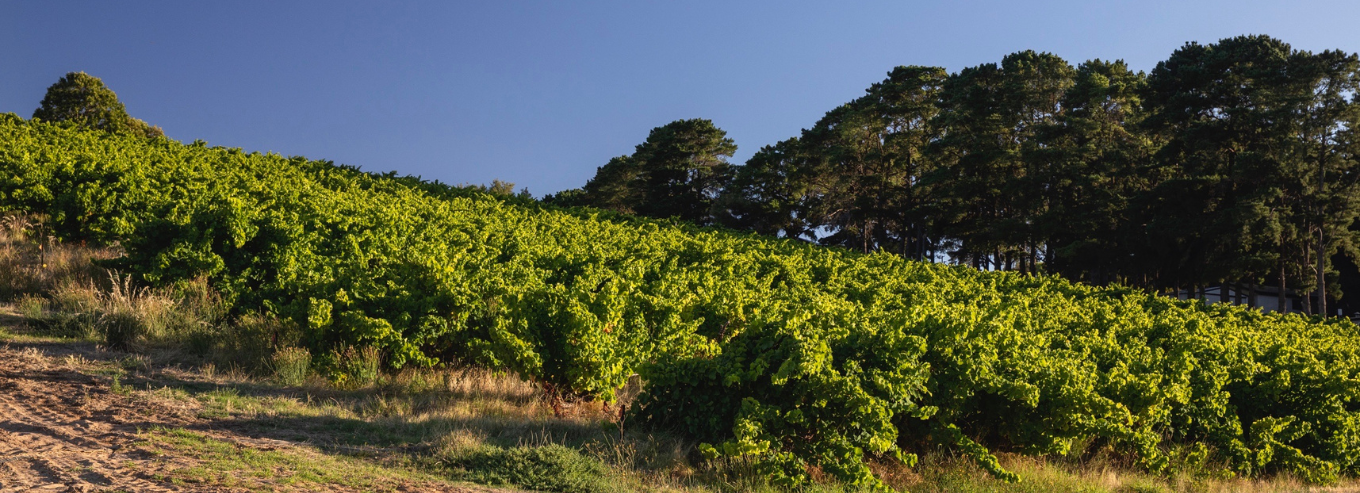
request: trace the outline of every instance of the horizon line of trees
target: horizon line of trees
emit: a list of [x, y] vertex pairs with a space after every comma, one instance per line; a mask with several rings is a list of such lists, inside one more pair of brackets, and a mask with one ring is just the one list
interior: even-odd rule
[[[1121, 61], [1090, 60], [1074, 67], [1054, 54], [1023, 51], [951, 74], [939, 67], [899, 66], [859, 98], [830, 111], [800, 135], [763, 148], [743, 165], [729, 163], [737, 145], [708, 119], [679, 120], [654, 129], [633, 154], [610, 159], [584, 187], [544, 197], [546, 202], [567, 206], [590, 206], [643, 216], [684, 220], [871, 252], [885, 251], [925, 261], [945, 261], [987, 269], [1054, 273], [1093, 284], [1121, 283], [1150, 290], [1202, 293], [1217, 285], [1225, 302], [1229, 286], [1274, 285], [1282, 311], [1289, 290], [1312, 295], [1304, 310], [1326, 315], [1327, 297], [1342, 295], [1333, 261], [1339, 254], [1360, 257], [1355, 220], [1360, 214], [1360, 101], [1360, 59], [1337, 49], [1312, 54], [1267, 36], [1241, 36], [1206, 45], [1187, 43], [1149, 73], [1133, 72]], [[69, 73], [50, 88], [32, 117], [49, 121], [68, 121], [116, 133], [161, 137], [163, 131], [131, 116], [101, 80], [82, 72]], [[495, 182], [487, 191], [509, 194], [514, 185]]]
[[1052, 54], [1024, 51], [952, 74], [940, 67], [898, 66], [861, 97], [832, 110], [798, 136], [762, 148], [743, 165], [728, 163], [737, 145], [708, 119], [679, 120], [654, 129], [633, 154], [610, 159], [585, 186], [543, 198], [562, 206], [588, 206], [653, 217], [679, 219], [872, 252], [890, 252], [925, 261], [945, 261], [987, 269], [1053, 273], [1094, 284], [1120, 283], [1149, 290], [1203, 293], [1207, 286], [1275, 286], [1281, 312], [1289, 290], [1313, 296], [1305, 311], [1326, 315], [1327, 296], [1340, 297], [1333, 256], [1359, 254], [1355, 221], [1360, 212], [1360, 101], [1360, 58], [1336, 49], [1313, 54], [1260, 34], [1182, 46], [1148, 73], [1134, 72], [1122, 61], [1090, 60], [1075, 66]]

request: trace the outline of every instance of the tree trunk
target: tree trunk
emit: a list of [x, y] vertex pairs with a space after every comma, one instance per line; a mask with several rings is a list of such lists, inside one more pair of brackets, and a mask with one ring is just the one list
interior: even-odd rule
[[1278, 280], [1278, 292], [1277, 296], [1278, 300], [1278, 304], [1277, 311], [1281, 313], [1288, 313], [1286, 290], [1286, 276], [1285, 267], [1282, 260], [1281, 262]]
[[1219, 286], [1220, 291], [1219, 296], [1219, 302], [1224, 304], [1229, 303], [1229, 285], [1226, 281], [1222, 281]]
[[[1301, 308], [1306, 315], [1312, 315], [1314, 304], [1312, 300], [1312, 296], [1316, 289], [1307, 293], [1300, 292], [1300, 300]], [[1304, 266], [1311, 265], [1312, 261], [1311, 257], [1312, 253], [1312, 249], [1304, 247]]]
[[1324, 234], [1320, 227], [1319, 236], [1319, 240], [1317, 248], [1316, 277], [1316, 281], [1318, 286], [1317, 293], [1317, 313], [1323, 317], [1327, 317], [1326, 290], [1325, 267], [1325, 260], [1324, 255], [1325, 251]]
[[[1323, 317], [1327, 317], [1326, 304], [1325, 257], [1325, 230], [1326, 212], [1325, 202], [1319, 205], [1318, 217], [1322, 218], [1318, 226], [1319, 237], [1317, 247], [1316, 273], [1317, 293], [1317, 313]], [[1326, 185], [1325, 176], [1325, 159], [1320, 159], [1318, 171], [1318, 195], [1325, 194]]]
[[1030, 270], [1031, 274], [1039, 274], [1038, 265], [1039, 267], [1039, 245], [1030, 244]]
[[1258, 307], [1258, 286], [1253, 283], [1248, 284], [1248, 289], [1250, 289], [1250, 293], [1247, 295], [1249, 307], [1254, 308]]
[[862, 252], [866, 254], [870, 252], [871, 223], [866, 221], [863, 226], [862, 231]]

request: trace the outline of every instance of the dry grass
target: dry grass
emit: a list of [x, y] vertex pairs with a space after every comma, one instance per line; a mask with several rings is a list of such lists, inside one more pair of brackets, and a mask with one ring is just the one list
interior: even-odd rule
[[62, 284], [84, 284], [96, 282], [104, 276], [103, 270], [95, 266], [95, 261], [119, 257], [121, 253], [117, 247], [97, 248], [62, 243], [47, 233], [48, 229], [43, 225], [45, 218], [40, 216], [12, 213], [0, 214], [0, 300], [12, 301], [25, 295], [45, 296], [56, 291]]
[[173, 287], [151, 288], [136, 285], [131, 277], [101, 268], [100, 261], [116, 258], [122, 254], [118, 247], [95, 247], [61, 243], [47, 233], [42, 216], [8, 213], [0, 215], [0, 301], [10, 301], [31, 328], [30, 335], [94, 341], [115, 349], [139, 351], [155, 355], [159, 358], [185, 361], [213, 356], [225, 363], [259, 370], [271, 351], [264, 347], [271, 341], [258, 332], [279, 332], [278, 328], [262, 317], [243, 317], [239, 323], [225, 324], [226, 307], [205, 281], [181, 283]]
[[542, 389], [511, 374], [476, 368], [407, 370], [382, 376], [376, 384], [360, 389], [338, 387], [328, 379], [313, 375], [303, 386], [279, 387], [272, 378], [261, 378], [241, 372], [221, 372], [214, 365], [195, 368], [144, 366], [142, 362], [125, 362], [121, 367], [130, 369], [124, 382], [146, 398], [191, 400], [201, 417], [212, 419], [218, 428], [243, 429], [275, 439], [307, 443], [331, 452], [363, 455], [382, 462], [419, 462], [426, 470], [460, 479], [477, 476], [459, 465], [458, 459], [480, 453], [561, 446], [574, 451], [586, 460], [606, 465], [613, 485], [608, 491], [717, 490], [703, 485], [700, 472], [686, 458], [691, 447], [681, 440], [624, 428], [621, 436], [615, 405], [606, 410], [601, 403], [570, 403], [560, 418], [544, 398]]
[[[142, 433], [136, 447], [140, 452], [159, 457], [176, 457], [187, 463], [166, 473], [163, 481], [176, 485], [194, 485], [249, 491], [278, 491], [282, 489], [301, 491], [342, 488], [353, 491], [406, 491], [443, 486], [438, 483], [439, 479], [418, 471], [397, 467], [389, 467], [356, 458], [319, 453], [302, 448], [258, 449], [180, 429], [158, 427]], [[446, 488], [450, 491], [469, 491], [462, 489]]]
[[898, 488], [918, 492], [960, 493], [979, 492], [1041, 492], [1066, 491], [1128, 493], [1142, 492], [1193, 493], [1278, 493], [1311, 491], [1324, 492], [1360, 492], [1360, 484], [1351, 479], [1343, 480], [1340, 484], [1327, 486], [1310, 485], [1286, 474], [1254, 479], [1224, 477], [1221, 471], [1184, 471], [1167, 476], [1154, 475], [1139, 470], [1126, 463], [1103, 456], [1090, 457], [1080, 461], [1060, 458], [1050, 459], [1009, 454], [999, 455], [1003, 465], [1021, 476], [1022, 482], [1011, 484], [1001, 483], [990, 479], [985, 471], [967, 459], [945, 453], [926, 454], [915, 469], [898, 472], [891, 484]]
[[[479, 369], [443, 369], [435, 370], [409, 370], [386, 376], [374, 387], [360, 391], [337, 390], [319, 377], [297, 392], [280, 394], [251, 388], [259, 381], [214, 378], [215, 391], [191, 395], [208, 415], [280, 431], [276, 438], [309, 442], [328, 449], [421, 461], [434, 472], [442, 470], [438, 459], [494, 448], [565, 446], [610, 466], [617, 491], [776, 491], [748, 465], [739, 463], [702, 463], [692, 452], [694, 445], [676, 437], [623, 427], [621, 435], [613, 408], [607, 410], [599, 403], [574, 403], [558, 418], [538, 387], [512, 375]], [[875, 472], [898, 490], [922, 492], [1233, 492], [1357, 491], [1353, 481], [1326, 488], [1312, 487], [1286, 475], [1250, 480], [1204, 476], [1186, 473], [1165, 477], [1144, 473], [1114, 458], [1100, 456], [1083, 460], [1047, 459], [1010, 454], [1000, 457], [1007, 468], [1020, 474], [1023, 480], [1014, 484], [1000, 483], [967, 459], [941, 452], [924, 455], [917, 467], [875, 463]], [[860, 491], [852, 487], [826, 482], [807, 489], [826, 492]], [[205, 379], [204, 374], [185, 375], [181, 379]]]

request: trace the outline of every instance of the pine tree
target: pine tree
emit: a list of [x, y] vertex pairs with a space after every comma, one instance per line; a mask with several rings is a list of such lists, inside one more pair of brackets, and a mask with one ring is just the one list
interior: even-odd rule
[[1042, 182], [1052, 165], [1042, 153], [1031, 153], [1031, 159], [1025, 159], [1025, 148], [1037, 143], [1031, 140], [1044, 128], [1056, 122], [1063, 110], [1060, 100], [1072, 82], [1073, 70], [1065, 61], [1051, 54], [1026, 51], [1006, 56], [1001, 65], [987, 64], [963, 70], [945, 82], [940, 117], [943, 135], [932, 147], [941, 167], [931, 178], [939, 208], [935, 219], [943, 235], [957, 240], [956, 255], [967, 258], [979, 267], [1010, 268], [1014, 260], [1027, 259], [1031, 265], [1038, 262], [1041, 239], [1035, 222], [1053, 199], [1051, 185]]
[[1166, 260], [1159, 270], [1163, 275], [1176, 277], [1175, 284], [1219, 284], [1239, 279], [1276, 279], [1280, 292], [1279, 305], [1283, 310], [1287, 280], [1303, 281], [1290, 263], [1297, 257], [1303, 232], [1298, 223], [1304, 187], [1298, 155], [1292, 151], [1301, 128], [1296, 98], [1290, 97], [1290, 61], [1295, 52], [1286, 44], [1266, 36], [1243, 36], [1208, 45], [1187, 44], [1151, 72], [1148, 86], [1149, 128], [1167, 140], [1156, 157], [1158, 168], [1171, 177], [1158, 185], [1145, 200], [1150, 235], [1159, 246], [1151, 255]]
[[736, 150], [736, 144], [708, 119], [678, 120], [652, 130], [646, 141], [636, 147], [633, 155], [617, 157], [598, 169], [597, 174], [584, 186], [584, 205], [659, 218], [673, 217], [700, 224], [713, 224], [713, 203], [731, 178], [732, 166], [726, 161]]
[[1147, 80], [1142, 73], [1134, 73], [1121, 61], [1090, 60], [1077, 67], [1074, 85], [1064, 93], [1062, 106], [1066, 109], [1056, 122], [1041, 129], [1035, 139], [1038, 145], [1027, 147], [1027, 160], [1047, 164], [1039, 181], [1051, 187], [1051, 199], [1037, 221], [1041, 236], [1052, 245], [1052, 256], [1046, 259], [1046, 267], [1067, 277], [1100, 284], [1138, 278], [1140, 259], [1132, 258], [1138, 234], [1127, 213], [1130, 199], [1147, 188], [1152, 178], [1140, 172], [1153, 149], [1153, 141], [1135, 130], [1142, 117], [1140, 93]]

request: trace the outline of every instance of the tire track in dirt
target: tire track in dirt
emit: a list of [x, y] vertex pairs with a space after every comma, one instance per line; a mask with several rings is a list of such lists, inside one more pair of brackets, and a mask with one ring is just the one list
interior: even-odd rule
[[[144, 430], [157, 427], [194, 429], [213, 439], [228, 441], [238, 447], [265, 450], [295, 449], [300, 453], [317, 453], [296, 443], [264, 437], [252, 437], [247, 428], [231, 432], [232, 424], [197, 416], [197, 404], [151, 398], [143, 393], [117, 393], [110, 390], [110, 380], [82, 373], [82, 366], [63, 363], [32, 346], [21, 350], [0, 344], [0, 493], [27, 491], [121, 491], [144, 492], [188, 491], [237, 491], [242, 489], [168, 481], [175, 471], [202, 463], [190, 457], [146, 451]], [[399, 491], [439, 491], [461, 493], [508, 491], [491, 488], [469, 487], [420, 482], [385, 485], [380, 489]], [[274, 484], [270, 478], [253, 478], [247, 487], [291, 491], [356, 491], [351, 487], [329, 484]], [[52, 347], [57, 353], [70, 348]]]
[[145, 402], [135, 402], [110, 392], [95, 378], [53, 365], [40, 353], [32, 349], [21, 351], [0, 348], [0, 492], [21, 491], [93, 491], [116, 490], [157, 492], [185, 489], [150, 479], [167, 465], [128, 452], [135, 452], [130, 446], [136, 439], [137, 425], [149, 423], [145, 416], [169, 426], [186, 424], [188, 420], [178, 413], [166, 413]]

